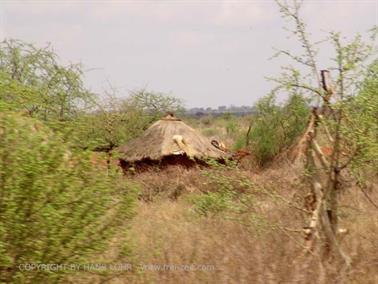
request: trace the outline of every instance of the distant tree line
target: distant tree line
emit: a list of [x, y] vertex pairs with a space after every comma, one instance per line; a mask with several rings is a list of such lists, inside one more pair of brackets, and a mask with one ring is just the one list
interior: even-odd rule
[[231, 114], [237, 116], [242, 116], [252, 114], [256, 112], [255, 107], [253, 106], [236, 106], [232, 105], [230, 106], [219, 106], [216, 108], [207, 107], [207, 108], [203, 107], [199, 107], [189, 108], [185, 110], [185, 114], [191, 116], [196, 116], [198, 117], [210, 115], [215, 116], [220, 116], [226, 114]]

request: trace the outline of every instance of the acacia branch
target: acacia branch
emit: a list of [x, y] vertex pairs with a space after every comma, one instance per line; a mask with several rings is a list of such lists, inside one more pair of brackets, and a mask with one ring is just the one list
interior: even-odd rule
[[285, 55], [289, 57], [295, 61], [301, 64], [305, 65], [309, 67], [311, 67], [311, 64], [309, 62], [302, 59], [301, 58], [301, 57], [293, 55], [293, 54], [288, 51], [284, 50], [280, 50], [272, 57], [277, 57], [281, 54]]
[[296, 83], [289, 83], [289, 86], [294, 87], [305, 89], [315, 93], [321, 97], [323, 97], [323, 96], [322, 92], [317, 89], [310, 86]]

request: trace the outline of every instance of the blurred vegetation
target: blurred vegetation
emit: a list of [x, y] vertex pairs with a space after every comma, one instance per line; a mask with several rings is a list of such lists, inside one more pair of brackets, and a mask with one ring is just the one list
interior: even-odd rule
[[87, 152], [73, 153], [64, 144], [60, 138], [40, 122], [36, 120], [9, 113], [2, 113], [0, 117], [0, 273], [0, 282], [16, 282], [39, 283], [60, 279], [67, 270], [60, 270], [52, 273], [47, 270], [21, 271], [18, 265], [29, 263], [53, 263], [57, 264], [72, 263], [82, 263], [96, 252], [106, 250], [106, 242], [132, 214], [136, 194], [133, 188], [124, 183], [120, 183], [116, 173], [109, 173], [93, 165]]

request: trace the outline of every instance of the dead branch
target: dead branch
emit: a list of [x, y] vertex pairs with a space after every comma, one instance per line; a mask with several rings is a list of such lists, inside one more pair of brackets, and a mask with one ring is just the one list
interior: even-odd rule
[[364, 195], [373, 206], [378, 209], [378, 206], [365, 191], [361, 186], [360, 188], [361, 190]]
[[297, 143], [296, 144], [291, 151], [292, 152], [294, 152], [293, 162], [296, 163], [301, 157], [306, 150], [307, 148], [307, 143], [310, 134], [313, 130], [315, 122], [315, 117], [314, 113], [312, 113], [309, 119], [308, 125], [304, 133]]
[[320, 147], [315, 139], [312, 140], [312, 145], [315, 152], [321, 163], [325, 169], [327, 169], [331, 166], [330, 165], [322, 151]]
[[325, 119], [324, 121], [324, 117], [323, 115], [319, 115], [320, 122], [322, 123], [323, 128], [325, 131], [327, 137], [330, 142], [333, 143], [334, 141], [334, 140], [331, 134], [330, 133], [330, 132], [327, 125], [326, 124]]

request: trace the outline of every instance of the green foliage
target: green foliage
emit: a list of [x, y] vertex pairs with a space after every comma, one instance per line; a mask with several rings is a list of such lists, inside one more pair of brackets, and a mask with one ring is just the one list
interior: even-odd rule
[[233, 196], [231, 192], [225, 191], [219, 192], [211, 192], [197, 196], [197, 197], [193, 198], [194, 210], [199, 214], [204, 216], [208, 216], [210, 214], [219, 214], [223, 212], [232, 207], [233, 203]]
[[151, 123], [151, 118], [142, 111], [129, 104], [128, 102], [115, 97], [110, 97], [96, 102], [97, 108], [90, 112], [86, 113], [82, 113], [73, 120], [67, 121], [58, 121], [56, 120], [48, 122], [49, 127], [61, 134], [66, 142], [70, 143], [72, 148], [79, 149], [88, 149], [93, 151], [110, 152], [115, 148], [124, 144], [141, 134]]
[[126, 143], [131, 139], [135, 138], [149, 126], [151, 122], [150, 117], [141, 110], [136, 108], [127, 102], [114, 98], [110, 98], [99, 105], [97, 110], [93, 113], [81, 116], [75, 123], [75, 126], [79, 126], [79, 128], [75, 128], [74, 132], [78, 138], [77, 142], [86, 141], [86, 147], [93, 150], [106, 151], [111, 150]]
[[274, 94], [270, 94], [258, 101], [255, 107], [256, 109], [256, 113], [252, 127], [248, 137], [252, 150], [260, 165], [264, 165], [269, 162], [282, 150], [292, 145], [295, 140], [303, 131], [306, 125], [308, 119], [309, 111], [308, 105], [303, 97], [297, 94], [292, 94], [283, 106], [281, 106], [276, 103]]
[[78, 111], [91, 103], [93, 98], [91, 94], [83, 86], [81, 66], [73, 64], [66, 66], [59, 65], [57, 56], [49, 47], [43, 48], [39, 48], [21, 41], [13, 40], [0, 41], [0, 107], [6, 105], [8, 109], [19, 110], [25, 111], [30, 115], [45, 120], [55, 119], [64, 120], [72, 119], [76, 115]]
[[242, 149], [246, 146], [246, 136], [245, 134], [243, 135], [239, 135], [239, 137], [237, 137], [235, 142], [233, 146], [233, 150], [237, 150], [235, 151]]
[[38, 48], [30, 44], [16, 40], [6, 40], [0, 43], [0, 110], [20, 111], [46, 122], [50, 128], [62, 135], [65, 141], [70, 143], [75, 148], [109, 152], [116, 147], [121, 145], [140, 134], [149, 125], [167, 112], [181, 113], [183, 109], [181, 100], [169, 95], [143, 91], [134, 92], [128, 100], [121, 100], [111, 96], [103, 101], [93, 95], [83, 86], [83, 75], [80, 64], [72, 64], [65, 66], [59, 63], [58, 57], [50, 47]]
[[128, 104], [139, 110], [143, 112], [150, 117], [151, 122], [159, 119], [168, 112], [171, 112], [175, 114], [180, 115], [184, 110], [182, 101], [174, 96], [168, 95], [162, 93], [148, 92], [144, 90], [139, 90], [141, 91], [134, 92], [129, 99]]
[[[221, 215], [225, 217], [229, 217], [232, 215], [245, 211], [250, 201], [245, 193], [249, 191], [251, 192], [254, 186], [249, 179], [240, 172], [237, 171], [234, 164], [222, 165], [215, 162], [211, 163], [213, 169], [202, 173], [207, 179], [207, 183], [203, 186], [207, 189], [204, 193], [193, 197], [192, 200], [194, 207], [193, 206], [194, 211], [203, 216], [208, 216]], [[226, 172], [230, 172], [230, 170], [233, 170], [233, 175], [227, 175]]]
[[227, 134], [231, 136], [236, 134], [238, 131], [238, 126], [237, 122], [235, 118], [229, 118], [226, 124], [226, 130]]
[[194, 213], [202, 217], [211, 218], [221, 218], [235, 222], [252, 229], [254, 233], [259, 233], [270, 229], [271, 223], [258, 210], [257, 200], [256, 195], [267, 196], [273, 196], [270, 191], [258, 186], [252, 182], [250, 178], [242, 172], [238, 170], [236, 166], [231, 163], [224, 165], [213, 162], [211, 170], [202, 173], [207, 179], [207, 183], [203, 185], [202, 194], [191, 196], [190, 200], [193, 205], [192, 209]]
[[279, 131], [281, 121], [281, 117], [282, 113], [280, 112], [278, 107], [275, 103], [275, 98], [272, 94], [261, 99], [256, 105], [256, 115], [253, 127], [248, 138], [252, 143], [252, 148], [255, 155], [258, 161], [261, 165], [271, 160], [280, 150]]
[[282, 126], [284, 133], [283, 141], [284, 147], [290, 146], [298, 136], [302, 134], [308, 122], [309, 112], [309, 107], [308, 103], [304, 98], [304, 97], [298, 94], [292, 94], [284, 105], [282, 109], [284, 121], [283, 119]]
[[33, 105], [41, 103], [41, 101], [36, 90], [32, 87], [23, 85], [19, 82], [14, 80], [10, 80], [8, 75], [0, 70], [0, 111], [25, 110], [27, 114], [32, 114]]
[[343, 107], [345, 110], [345, 123], [343, 124], [342, 133], [347, 143], [348, 148], [352, 148], [355, 156], [352, 161], [352, 168], [355, 173], [359, 175], [362, 175], [367, 172], [367, 167], [376, 172], [378, 171], [378, 61], [376, 60], [370, 67], [361, 87], [359, 94], [345, 102]]
[[131, 217], [135, 194], [134, 190], [120, 181], [115, 172], [107, 174], [105, 170], [96, 167], [91, 163], [89, 153], [73, 153], [62, 143], [62, 139], [36, 120], [4, 112], [0, 117], [0, 282], [50, 283], [60, 279], [64, 274], [71, 271], [61, 270], [52, 272], [47, 270], [21, 271], [18, 265], [29, 263], [51, 263], [56, 264], [75, 263], [79, 264], [85, 262], [93, 253], [105, 250], [107, 241], [124, 221]]
[[141, 91], [133, 94], [130, 98], [123, 100], [111, 95], [105, 99], [96, 101], [96, 107], [89, 113], [83, 113], [77, 116], [75, 120], [62, 123], [58, 121], [49, 122], [50, 127], [64, 134], [68, 141], [72, 142], [73, 146], [76, 148], [88, 149], [98, 151], [108, 152], [119, 146], [124, 144], [141, 134], [150, 124], [159, 119], [168, 111], [178, 112], [182, 111], [181, 101], [171, 96], [169, 96]]

